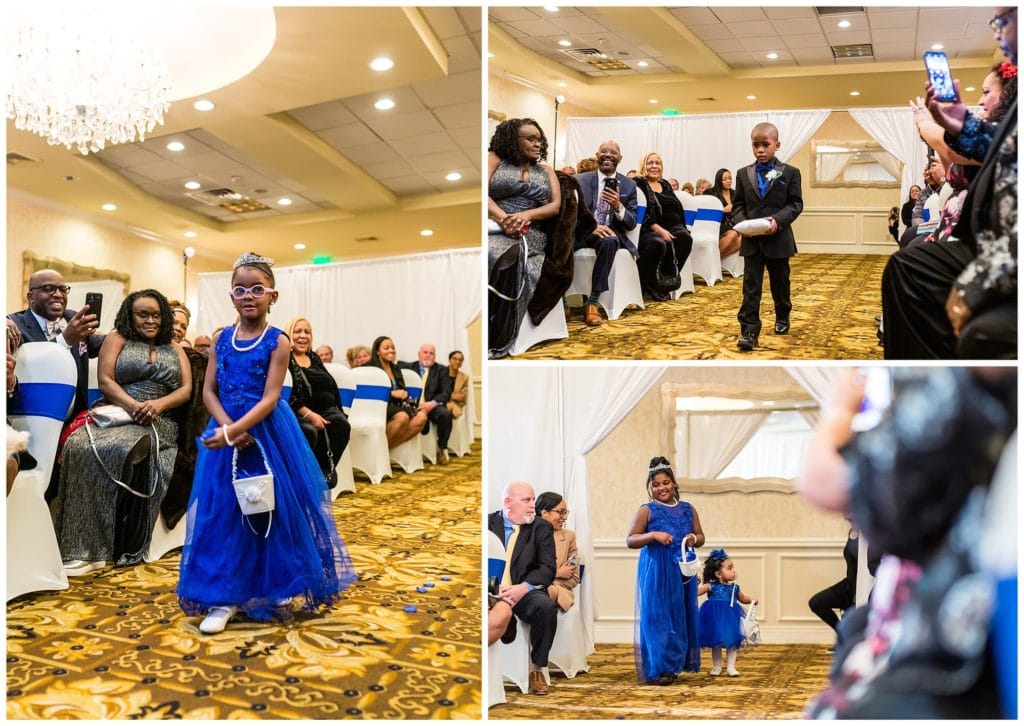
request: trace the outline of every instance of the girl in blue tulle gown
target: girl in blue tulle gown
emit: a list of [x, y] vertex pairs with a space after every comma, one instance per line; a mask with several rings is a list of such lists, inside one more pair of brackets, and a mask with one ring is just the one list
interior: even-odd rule
[[737, 650], [743, 640], [743, 635], [740, 622], [746, 614], [739, 604], [755, 605], [757, 601], [741, 591], [735, 582], [736, 574], [734, 565], [724, 549], [713, 549], [705, 563], [702, 583], [699, 588], [699, 595], [708, 594], [708, 599], [701, 605], [699, 614], [701, 647], [712, 649], [712, 676], [719, 676], [722, 671], [721, 649], [726, 647], [727, 659], [726, 668], [729, 676], [740, 676], [735, 666]]
[[[211, 347], [203, 398], [212, 418], [203, 433], [187, 515], [187, 534], [181, 564], [178, 592], [180, 605], [188, 615], [208, 614], [199, 626], [202, 633], [220, 633], [239, 610], [254, 620], [288, 619], [293, 607], [311, 611], [332, 602], [356, 577], [348, 552], [337, 532], [325, 479], [288, 403], [280, 395], [291, 352], [287, 335], [268, 324], [267, 313], [277, 298], [271, 260], [248, 252], [234, 264], [231, 295], [239, 316], [237, 324], [223, 330]], [[268, 463], [274, 478], [274, 511], [243, 517], [232, 483], [232, 452], [238, 449], [237, 478], [263, 474]]]
[[681, 671], [698, 672], [700, 668], [697, 622], [697, 577], [683, 578], [679, 565], [683, 546], [699, 547], [705, 542], [697, 513], [689, 503], [679, 501], [678, 488], [668, 461], [663, 456], [651, 459], [647, 480], [647, 489], [650, 501], [641, 507], [635, 515], [627, 540], [629, 548], [640, 549], [636, 590], [636, 608], [634, 648], [638, 678], [645, 683], [664, 685], [672, 683]]

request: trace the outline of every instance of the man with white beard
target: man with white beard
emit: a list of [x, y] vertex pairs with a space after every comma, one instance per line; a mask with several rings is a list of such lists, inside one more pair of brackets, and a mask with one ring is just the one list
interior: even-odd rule
[[[513, 614], [530, 625], [531, 659], [529, 678], [529, 693], [535, 695], [548, 694], [547, 675], [548, 654], [557, 628], [557, 606], [547, 594], [547, 587], [552, 583], [556, 568], [556, 559], [553, 529], [547, 521], [536, 517], [534, 502], [535, 496], [533, 488], [525, 482], [512, 482], [504, 489], [502, 510], [492, 513], [488, 521], [489, 530], [502, 540], [506, 549], [506, 567], [499, 589], [499, 597], [512, 606]], [[516, 619], [513, 618], [501, 640], [506, 643], [512, 642], [516, 635]]]

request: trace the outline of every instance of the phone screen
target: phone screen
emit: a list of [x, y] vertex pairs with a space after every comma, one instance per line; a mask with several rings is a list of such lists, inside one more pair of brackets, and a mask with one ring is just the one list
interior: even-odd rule
[[854, 431], [862, 432], [874, 428], [880, 423], [892, 404], [893, 394], [891, 371], [887, 367], [879, 366], [873, 366], [865, 369], [865, 394], [858, 412], [854, 415], [851, 426]]
[[924, 58], [930, 84], [935, 90], [937, 99], [946, 102], [952, 102], [957, 98], [946, 54], [938, 51], [929, 51], [924, 54]]

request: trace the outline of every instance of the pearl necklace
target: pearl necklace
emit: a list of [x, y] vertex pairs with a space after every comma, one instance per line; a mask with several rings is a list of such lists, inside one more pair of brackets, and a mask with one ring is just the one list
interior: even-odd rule
[[269, 327], [269, 323], [267, 323], [260, 335], [252, 344], [247, 347], [239, 347], [236, 342], [236, 337], [238, 328], [237, 324], [233, 329], [231, 339], [231, 344], [234, 349], [239, 352], [246, 352], [251, 350], [258, 346], [263, 339]]

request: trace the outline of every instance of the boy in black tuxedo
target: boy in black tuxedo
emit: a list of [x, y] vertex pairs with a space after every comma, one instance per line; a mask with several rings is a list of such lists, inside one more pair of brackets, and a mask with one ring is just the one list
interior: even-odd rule
[[741, 328], [738, 349], [750, 352], [756, 347], [761, 326], [759, 314], [764, 269], [767, 268], [775, 310], [774, 333], [782, 335], [789, 332], [791, 311], [789, 258], [796, 254], [797, 250], [791, 225], [803, 210], [800, 170], [777, 160], [775, 155], [780, 146], [777, 127], [769, 123], [760, 123], [751, 131], [751, 141], [756, 163], [738, 170], [734, 178], [737, 182], [732, 214], [734, 224], [748, 219], [769, 218], [771, 225], [769, 234], [743, 237], [740, 254], [744, 259], [743, 300], [738, 316]]

